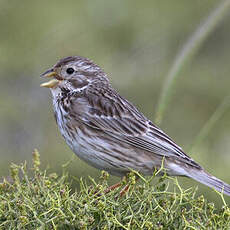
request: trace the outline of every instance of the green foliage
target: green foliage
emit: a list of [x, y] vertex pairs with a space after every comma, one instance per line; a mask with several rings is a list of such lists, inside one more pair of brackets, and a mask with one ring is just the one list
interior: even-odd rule
[[[26, 164], [19, 165], [11, 164], [11, 181], [4, 179], [0, 186], [0, 229], [229, 229], [230, 225], [230, 209], [223, 200], [223, 207], [218, 211], [213, 203], [208, 203], [203, 196], [197, 197], [194, 187], [187, 190], [182, 189], [175, 178], [170, 178], [165, 175], [156, 181], [155, 176], [160, 172], [155, 172], [153, 177], [146, 179], [135, 172], [130, 173], [127, 179], [122, 182], [124, 186], [128, 184], [130, 188], [125, 195], [120, 197], [121, 188], [116, 189], [106, 194], [105, 191], [108, 186], [108, 173], [102, 172], [99, 182], [91, 178], [91, 182], [89, 186], [84, 180], [80, 179], [80, 190], [72, 191], [70, 182], [70, 177], [64, 173], [61, 177], [54, 173], [49, 174], [45, 171], [40, 170], [39, 152], [35, 150], [33, 156], [33, 169], [27, 170]], [[173, 188], [169, 190], [167, 180], [171, 185], [173, 181]], [[139, 177], [139, 183], [136, 183], [136, 177]], [[31, 172], [32, 170], [32, 176], [28, 176]], [[154, 184], [151, 182], [155, 178]]]

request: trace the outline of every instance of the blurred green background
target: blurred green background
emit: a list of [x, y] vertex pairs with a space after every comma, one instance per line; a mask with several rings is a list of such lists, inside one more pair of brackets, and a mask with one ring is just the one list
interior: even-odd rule
[[[31, 154], [34, 148], [38, 148], [41, 155], [42, 167], [49, 168], [53, 171], [62, 171], [62, 165], [71, 159], [72, 153], [62, 138], [58, 130], [53, 117], [51, 97], [49, 90], [38, 87], [43, 80], [38, 76], [62, 57], [73, 55], [81, 55], [92, 59], [104, 69], [108, 74], [114, 87], [124, 96], [131, 101], [151, 120], [155, 119], [155, 110], [164, 81], [177, 53], [202, 21], [221, 2], [217, 0], [198, 0], [154, 1], [122, 0], [110, 1], [104, 0], [58, 1], [0, 0], [0, 81], [0, 177], [8, 175], [8, 170], [10, 162], [19, 163], [26, 161], [31, 162]], [[168, 108], [160, 127], [171, 136], [186, 152], [203, 126], [229, 92], [230, 76], [230, 13], [228, 13], [204, 42], [199, 51], [183, 70], [175, 88]], [[209, 171], [230, 184], [230, 110], [227, 110], [207, 138], [189, 154]], [[71, 174], [77, 177], [98, 176], [98, 170], [92, 168], [75, 157], [67, 169]], [[205, 192], [211, 201], [215, 200], [216, 194], [204, 186], [199, 186], [199, 193]], [[198, 184], [185, 178], [183, 182], [184, 187]]]

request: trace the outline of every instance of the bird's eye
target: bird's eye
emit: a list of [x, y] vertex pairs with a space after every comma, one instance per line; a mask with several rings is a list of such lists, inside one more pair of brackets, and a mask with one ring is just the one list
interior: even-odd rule
[[72, 68], [67, 68], [66, 71], [67, 74], [72, 74], [74, 71], [74, 69]]

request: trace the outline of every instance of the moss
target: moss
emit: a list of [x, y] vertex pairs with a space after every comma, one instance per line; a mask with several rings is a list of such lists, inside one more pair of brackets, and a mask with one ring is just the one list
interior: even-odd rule
[[[39, 168], [40, 165], [39, 154], [35, 149], [33, 156], [33, 168], [28, 170], [26, 164], [19, 165], [11, 164], [11, 181], [4, 179], [0, 185], [0, 229], [230, 229], [230, 208], [226, 205], [222, 195], [217, 193], [223, 199], [223, 207], [218, 210], [213, 203], [208, 203], [206, 199], [202, 196], [196, 196], [196, 188], [191, 188], [186, 190], [182, 189], [175, 178], [170, 178], [166, 176], [156, 179], [155, 176], [157, 172], [150, 178], [144, 178], [136, 172], [132, 172], [126, 180], [122, 180], [124, 185], [130, 184], [130, 188], [123, 197], [119, 197], [120, 188], [105, 194], [105, 191], [108, 186], [108, 179], [109, 175], [105, 172], [102, 172], [99, 182], [95, 182], [94, 178], [90, 178], [91, 182], [89, 186], [83, 179], [79, 179], [80, 189], [75, 191], [71, 190], [70, 177], [65, 173], [60, 176], [54, 173], [49, 174]], [[169, 183], [174, 185], [172, 189], [168, 188]], [[135, 179], [137, 176], [140, 178], [137, 184]], [[151, 182], [154, 178], [154, 184]]]

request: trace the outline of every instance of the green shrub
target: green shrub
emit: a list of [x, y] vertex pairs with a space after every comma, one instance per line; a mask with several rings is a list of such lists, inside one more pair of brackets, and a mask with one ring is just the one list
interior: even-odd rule
[[[208, 203], [203, 196], [197, 197], [194, 187], [184, 191], [179, 185], [176, 179], [165, 176], [154, 180], [154, 185], [152, 181], [158, 172], [155, 172], [154, 176], [146, 179], [134, 172], [129, 175], [127, 179], [123, 181], [124, 186], [129, 184], [129, 189], [125, 195], [120, 197], [119, 193], [121, 188], [116, 189], [108, 193], [104, 193], [107, 187], [108, 175], [106, 172], [102, 172], [99, 182], [95, 182], [91, 177], [91, 182], [89, 186], [84, 180], [79, 179], [80, 189], [75, 191], [71, 190], [70, 178], [65, 172], [61, 177], [54, 173], [49, 174], [45, 171], [40, 170], [40, 166], [39, 153], [34, 150], [32, 176], [28, 176], [28, 171], [25, 163], [19, 166], [11, 164], [11, 181], [4, 179], [0, 185], [0, 229], [230, 229], [230, 208], [226, 205], [222, 195], [218, 194], [223, 200], [223, 207], [219, 210], [216, 209], [213, 203]], [[173, 188], [169, 190], [168, 183], [173, 184]], [[140, 178], [137, 184], [135, 179], [137, 176]]]

